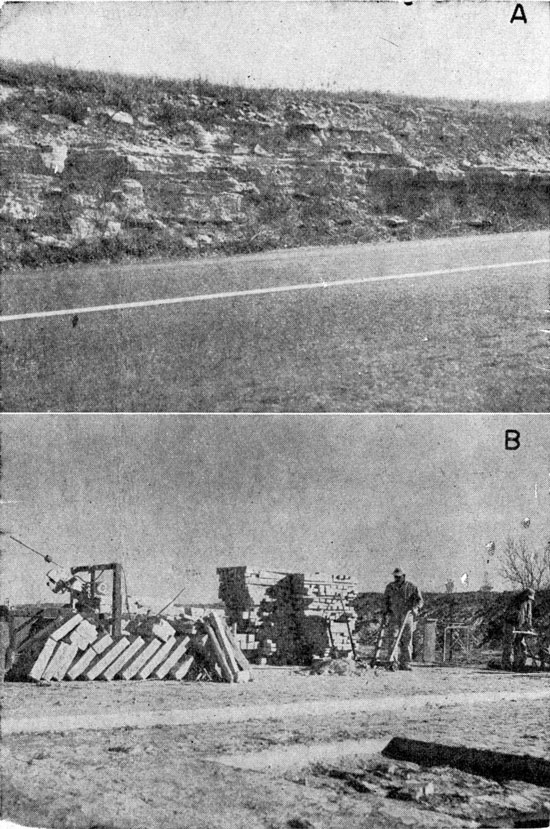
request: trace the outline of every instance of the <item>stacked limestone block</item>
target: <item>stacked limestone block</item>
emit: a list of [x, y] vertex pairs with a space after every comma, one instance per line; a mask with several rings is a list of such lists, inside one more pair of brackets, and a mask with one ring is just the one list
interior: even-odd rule
[[220, 582], [219, 597], [225, 603], [228, 620], [235, 630], [240, 646], [248, 656], [278, 664], [309, 664], [314, 655], [348, 655], [352, 650], [351, 637], [355, 627], [356, 615], [352, 605], [356, 595], [356, 585], [350, 576], [315, 574], [304, 574], [262, 570], [248, 567], [218, 568]]

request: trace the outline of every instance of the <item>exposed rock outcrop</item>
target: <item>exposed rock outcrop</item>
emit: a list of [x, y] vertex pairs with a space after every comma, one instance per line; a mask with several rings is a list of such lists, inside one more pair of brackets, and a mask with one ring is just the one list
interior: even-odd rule
[[0, 255], [7, 266], [127, 254], [194, 254], [206, 249], [233, 252], [305, 244], [349, 242], [542, 227], [548, 222], [550, 185], [550, 143], [547, 120], [498, 109], [482, 111], [467, 104], [445, 105], [374, 95], [353, 96], [277, 91], [250, 91], [168, 82], [149, 88], [147, 79], [135, 79], [135, 106], [111, 106], [106, 92], [90, 91], [92, 80], [99, 89], [101, 79], [82, 72], [82, 89], [65, 90], [63, 71], [41, 70], [40, 83], [30, 83], [24, 70], [0, 68]]

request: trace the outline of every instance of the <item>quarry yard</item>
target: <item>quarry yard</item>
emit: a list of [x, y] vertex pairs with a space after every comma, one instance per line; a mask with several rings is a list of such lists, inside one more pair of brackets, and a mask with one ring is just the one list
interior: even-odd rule
[[3, 278], [3, 404], [6, 411], [255, 411], [259, 412], [390, 411], [546, 411], [550, 405], [548, 348], [549, 252], [546, 231], [379, 244], [313, 248], [202, 260], [83, 266], [7, 273]]
[[[550, 789], [513, 780], [499, 783], [458, 770], [421, 767], [413, 763], [389, 761], [379, 754], [381, 746], [395, 736], [543, 757], [549, 753], [548, 675], [492, 672], [480, 667], [456, 668], [420, 666], [410, 673], [354, 668], [351, 662], [347, 674], [312, 676], [307, 669], [266, 667], [253, 670], [253, 682], [246, 685], [171, 682], [55, 683], [48, 686], [6, 682], [2, 691], [3, 817], [29, 825], [49, 827], [254, 827], [310, 827], [509, 826], [517, 819], [550, 809]], [[123, 721], [129, 713], [142, 722], [134, 727], [112, 727], [112, 715]], [[43, 733], [16, 733], [19, 728], [42, 719]], [[89, 720], [75, 730], [61, 730], [73, 715]], [[186, 714], [184, 725], [166, 725], [166, 715]], [[421, 797], [410, 793], [424, 786]]]

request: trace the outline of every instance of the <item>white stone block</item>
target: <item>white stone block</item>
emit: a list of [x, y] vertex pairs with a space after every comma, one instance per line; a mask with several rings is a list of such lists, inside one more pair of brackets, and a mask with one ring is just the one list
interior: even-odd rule
[[177, 680], [182, 680], [186, 676], [194, 661], [194, 657], [189, 656], [180, 664], [173, 667], [169, 673], [170, 676]]
[[163, 645], [162, 641], [158, 639], [152, 639], [146, 646], [124, 669], [121, 675], [124, 680], [131, 680], [138, 672]]
[[90, 680], [96, 680], [110, 664], [115, 661], [130, 644], [128, 639], [124, 637], [117, 641], [107, 649], [103, 656], [85, 673], [85, 677]]
[[49, 637], [46, 641], [31, 670], [28, 675], [28, 677], [36, 681], [40, 680], [50, 660], [54, 653], [57, 643], [56, 641]]
[[68, 619], [58, 628], [51, 634], [51, 638], [55, 641], [59, 641], [68, 634], [81, 623], [83, 619], [81, 615], [78, 613]]
[[174, 647], [176, 643], [175, 636], [173, 638], [164, 643], [157, 653], [138, 671], [137, 678], [143, 680], [148, 678], [158, 666], [162, 664], [170, 652]]
[[101, 679], [109, 681], [113, 679], [132, 659], [144, 645], [144, 640], [140, 637], [136, 637], [129, 645], [103, 672], [100, 676]]
[[184, 637], [175, 647], [164, 662], [159, 667], [154, 673], [154, 676], [159, 679], [163, 679], [167, 675], [171, 668], [179, 662], [185, 653], [190, 640], [189, 637]]
[[76, 680], [90, 665], [97, 657], [99, 655], [90, 646], [73, 665], [71, 665], [65, 676], [65, 679], [72, 680]]

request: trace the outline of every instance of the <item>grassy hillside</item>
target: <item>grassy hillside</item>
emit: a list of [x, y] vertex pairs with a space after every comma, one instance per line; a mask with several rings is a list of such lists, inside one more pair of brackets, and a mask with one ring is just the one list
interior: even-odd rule
[[504, 105], [417, 99], [373, 93], [335, 93], [218, 86], [199, 80], [186, 82], [88, 72], [37, 65], [0, 64], [0, 255], [6, 267], [129, 256], [198, 255], [214, 251], [233, 253], [312, 244], [333, 244], [539, 228], [548, 225], [550, 182], [550, 105]]

